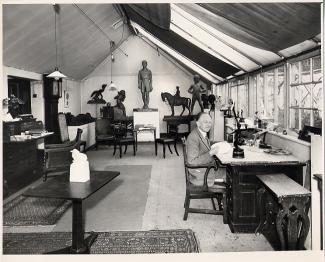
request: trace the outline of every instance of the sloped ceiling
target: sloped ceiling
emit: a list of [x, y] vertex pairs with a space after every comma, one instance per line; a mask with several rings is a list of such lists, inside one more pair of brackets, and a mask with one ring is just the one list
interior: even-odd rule
[[[114, 41], [117, 47], [131, 34], [126, 24], [115, 29], [111, 26], [121, 18], [112, 4], [60, 4], [60, 10], [57, 19], [58, 66], [61, 72], [73, 79], [80, 80], [87, 76], [99, 64], [110, 54], [110, 40]], [[20, 5], [3, 5], [3, 61], [4, 65], [39, 73], [49, 73], [53, 71], [56, 62], [55, 55], [55, 15], [53, 5], [45, 5], [24, 4]]]

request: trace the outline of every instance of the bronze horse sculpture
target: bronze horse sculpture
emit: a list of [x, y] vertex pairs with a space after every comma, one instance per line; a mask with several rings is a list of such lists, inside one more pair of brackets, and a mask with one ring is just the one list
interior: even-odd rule
[[191, 100], [190, 98], [182, 97], [175, 96], [167, 92], [162, 92], [161, 95], [162, 100], [165, 102], [167, 100], [171, 108], [172, 112], [171, 116], [174, 116], [174, 106], [182, 106], [183, 108], [183, 110], [180, 115], [181, 115], [181, 117], [184, 112], [186, 107], [188, 110], [190, 115], [190, 110]]

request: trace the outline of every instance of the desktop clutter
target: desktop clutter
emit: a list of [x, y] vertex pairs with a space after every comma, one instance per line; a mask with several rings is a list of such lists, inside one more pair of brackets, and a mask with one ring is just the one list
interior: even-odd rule
[[87, 159], [87, 155], [83, 153], [81, 153], [76, 149], [74, 149], [70, 152], [72, 152], [72, 156], [73, 160], [72, 164], [70, 166], [70, 182], [86, 182], [90, 180], [90, 174], [89, 163]]

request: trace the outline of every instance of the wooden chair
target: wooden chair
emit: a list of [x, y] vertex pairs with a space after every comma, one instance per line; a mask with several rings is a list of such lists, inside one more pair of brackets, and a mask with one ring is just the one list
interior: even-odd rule
[[115, 122], [113, 126], [114, 140], [114, 150], [113, 155], [115, 155], [117, 146], [119, 147], [120, 158], [122, 158], [122, 146], [124, 145], [125, 147], [124, 154], [126, 153], [128, 145], [133, 145], [133, 151], [134, 157], [136, 154], [136, 144], [135, 139], [133, 133], [133, 131], [128, 130], [128, 129], [125, 124], [126, 123], [120, 122]]
[[48, 177], [61, 175], [65, 173], [69, 172], [72, 161], [72, 155], [71, 151], [74, 149], [80, 150], [81, 136], [82, 130], [78, 128], [77, 133], [75, 140], [60, 144], [53, 144], [45, 145], [44, 152], [43, 180], [46, 181]]
[[[184, 159], [185, 174], [186, 182], [186, 195], [184, 205], [185, 210], [183, 220], [187, 220], [188, 213], [199, 213], [219, 215], [223, 215], [223, 222], [227, 224], [227, 215], [226, 196], [226, 192], [225, 183], [217, 183], [212, 187], [208, 187], [207, 183], [207, 179], [209, 171], [213, 168], [216, 172], [218, 168], [217, 164], [203, 165], [192, 165], [188, 163], [187, 158], [186, 139], [182, 138], [183, 153]], [[199, 168], [206, 168], [204, 176], [204, 181], [202, 186], [194, 185], [190, 182], [189, 177], [190, 176], [189, 169], [197, 169]], [[213, 209], [208, 209], [190, 208], [190, 199], [211, 199]], [[217, 199], [218, 205], [218, 210], [216, 210], [214, 199]]]
[[97, 118], [96, 121], [96, 151], [98, 148], [98, 144], [101, 143], [109, 144], [114, 142], [114, 135], [112, 123], [111, 119], [107, 118]]
[[[170, 147], [170, 144], [173, 144], [174, 146], [175, 151], [178, 157], [179, 155], [177, 149], [177, 143], [178, 137], [177, 126], [174, 127], [177, 129], [170, 129], [168, 133], [167, 132], [167, 137], [161, 137], [156, 139], [156, 143], [158, 144], [162, 144], [163, 146], [163, 156], [165, 159], [166, 145], [167, 145], [169, 150], [172, 155], [173, 153]], [[157, 155], [157, 146], [155, 151], [156, 157]]]
[[[66, 119], [66, 115], [63, 113], [58, 113], [58, 119], [60, 134], [60, 138], [62, 143], [67, 143], [69, 144], [71, 142], [69, 136], [68, 132], [68, 128]], [[83, 147], [83, 150], [81, 151], [85, 151], [86, 149], [86, 141], [81, 140], [79, 145]]]

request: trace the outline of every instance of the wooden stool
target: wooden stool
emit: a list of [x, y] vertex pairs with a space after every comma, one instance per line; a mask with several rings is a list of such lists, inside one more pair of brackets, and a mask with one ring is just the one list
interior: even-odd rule
[[[171, 151], [170, 144], [174, 143], [172, 144], [174, 144], [174, 148], [177, 155], [178, 157], [179, 155], [177, 149], [176, 143], [176, 139], [174, 138], [157, 138], [156, 140], [156, 144], [158, 143], [163, 145], [163, 156], [165, 159], [166, 143], [168, 147], [171, 154], [173, 154], [172, 149]], [[157, 148], [156, 146], [155, 151], [156, 157], [157, 155]]]
[[[260, 230], [262, 223], [266, 224], [267, 221], [271, 219], [268, 214], [269, 212], [260, 211], [265, 207], [265, 211], [270, 211], [276, 213], [275, 223], [278, 236], [281, 243], [281, 250], [303, 250], [305, 241], [309, 230], [310, 224], [308, 216], [308, 211], [310, 204], [310, 200], [311, 192], [306, 189], [284, 174], [272, 174], [268, 175], [258, 175], [256, 176], [264, 186], [259, 189], [258, 193], [260, 216], [260, 223], [255, 232], [261, 231]], [[275, 207], [270, 199], [267, 203], [263, 203], [262, 196], [267, 190], [273, 199], [278, 203]], [[262, 219], [263, 215], [266, 218]]]

